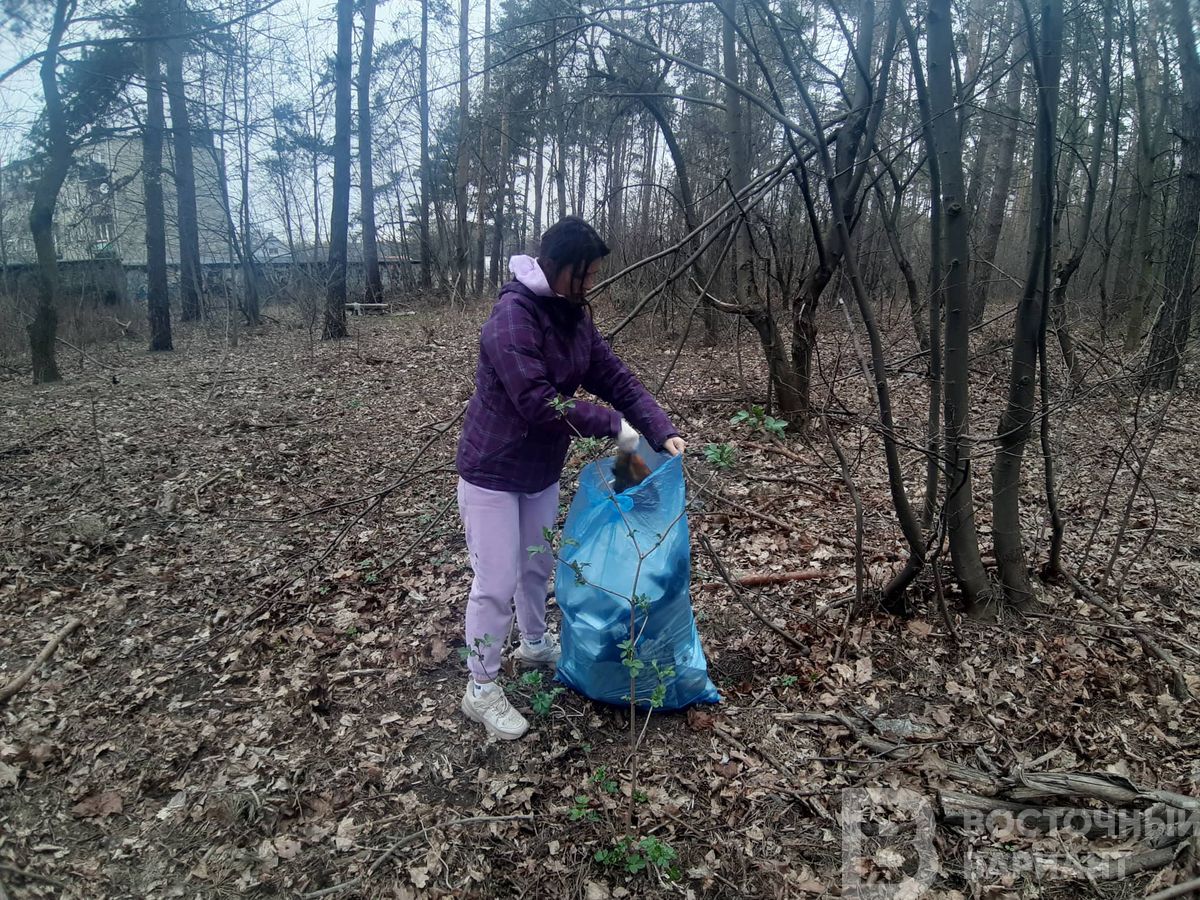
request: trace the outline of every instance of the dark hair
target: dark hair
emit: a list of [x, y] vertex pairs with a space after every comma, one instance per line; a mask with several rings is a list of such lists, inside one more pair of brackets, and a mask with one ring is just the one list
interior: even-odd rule
[[552, 285], [564, 268], [572, 272], [571, 286], [584, 279], [589, 268], [594, 261], [608, 255], [611, 251], [595, 229], [580, 217], [568, 216], [561, 219], [541, 236], [537, 260]]

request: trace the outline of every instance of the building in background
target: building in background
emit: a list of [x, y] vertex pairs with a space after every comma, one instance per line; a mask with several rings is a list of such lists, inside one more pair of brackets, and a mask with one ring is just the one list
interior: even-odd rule
[[[146, 244], [141, 141], [134, 138], [112, 138], [78, 151], [73, 168], [60, 193], [55, 215], [54, 234], [59, 261], [70, 262], [115, 258], [126, 267], [141, 267], [146, 265]], [[221, 187], [222, 160], [209, 132], [193, 132], [198, 228], [202, 264], [228, 264], [233, 255], [228, 217]], [[0, 168], [0, 264], [13, 267], [37, 262], [27, 219], [38, 172], [36, 160], [19, 160]], [[164, 145], [164, 197], [168, 265], [179, 265], [177, 205], [170, 141]]]

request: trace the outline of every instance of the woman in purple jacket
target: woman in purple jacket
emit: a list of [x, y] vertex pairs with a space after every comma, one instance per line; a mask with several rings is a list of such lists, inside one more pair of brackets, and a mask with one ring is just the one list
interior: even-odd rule
[[[468, 404], [457, 452], [458, 501], [474, 576], [468, 600], [465, 629], [470, 677], [461, 705], [463, 713], [498, 738], [512, 740], [524, 735], [529, 723], [509, 702], [497, 681], [502, 647], [511, 627], [514, 605], [522, 640], [514, 655], [524, 663], [537, 666], [555, 666], [560, 654], [557, 638], [546, 632], [546, 588], [554, 558], [543, 536], [556, 519], [560, 478], [570, 441], [575, 436], [616, 438], [619, 450], [635, 451], [642, 431], [655, 449], [678, 455], [686, 445], [657, 403], [601, 337], [588, 313], [586, 296], [603, 259], [610, 251], [595, 230], [580, 218], [568, 216], [543, 234], [538, 257], [516, 256], [509, 261], [514, 280], [505, 284], [481, 335], [474, 394]], [[580, 386], [613, 406], [619, 412], [573, 397]]]

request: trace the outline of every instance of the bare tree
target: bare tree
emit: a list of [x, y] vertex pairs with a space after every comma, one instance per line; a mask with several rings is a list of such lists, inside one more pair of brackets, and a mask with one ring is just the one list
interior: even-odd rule
[[[183, 321], [199, 319], [202, 315], [201, 266], [197, 205], [191, 128], [184, 77], [184, 63], [185, 39], [174, 37], [164, 42], [166, 69], [166, 87], [170, 111], [180, 259], [180, 294]], [[171, 31], [177, 34], [184, 30], [187, 19], [186, 0], [174, 0], [171, 6]]]
[[147, 307], [151, 351], [173, 350], [172, 343], [166, 261], [166, 228], [162, 182], [164, 126], [163, 91], [160, 54], [161, 41], [155, 39], [163, 33], [163, 24], [157, 3], [149, 3], [144, 6], [144, 69], [147, 103], [147, 113], [143, 136], [143, 172], [146, 249]]
[[362, 250], [365, 285], [365, 302], [379, 303], [383, 292], [379, 261], [375, 212], [375, 192], [373, 172], [373, 146], [371, 100], [371, 88], [376, 10], [376, 0], [362, 0], [363, 30], [359, 61], [357, 89], [360, 185], [360, 213], [362, 225]]
[[1190, 334], [1197, 234], [1200, 227], [1200, 66], [1189, 0], [1170, 0], [1171, 21], [1179, 51], [1182, 87], [1178, 129], [1181, 145], [1179, 187], [1166, 237], [1166, 261], [1162, 305], [1155, 323], [1146, 371], [1147, 382], [1161, 389], [1175, 388]]
[[[1078, 227], [1079, 239], [1071, 255], [1057, 267], [1051, 310], [1051, 316], [1064, 358], [1067, 364], [1072, 384], [1077, 385], [1082, 382], [1082, 375], [1067, 325], [1068, 285], [1082, 263], [1084, 256], [1092, 241], [1092, 225], [1104, 153], [1112, 57], [1114, 0], [1102, 0], [1103, 34], [1100, 64], [1096, 79], [1090, 150], [1087, 168], [1083, 208]], [[1066, 197], [1059, 197], [1059, 216], [1065, 205]]]
[[1138, 18], [1132, 0], [1128, 0], [1128, 23], [1130, 55], [1133, 69], [1136, 107], [1136, 161], [1134, 175], [1136, 217], [1128, 253], [1124, 262], [1126, 304], [1124, 350], [1131, 354], [1142, 341], [1144, 334], [1145, 305], [1151, 290], [1152, 251], [1151, 228], [1156, 199], [1155, 182], [1158, 154], [1167, 108], [1165, 98], [1155, 98], [1150, 90], [1158, 80], [1157, 55], [1153, 46], [1153, 22], [1150, 31], [1148, 52], [1144, 52], [1138, 29]]
[[73, 149], [59, 86], [58, 70], [62, 40], [76, 9], [76, 0], [56, 0], [53, 19], [45, 52], [39, 70], [45, 105], [46, 137], [46, 152], [41, 172], [34, 190], [29, 222], [38, 263], [39, 286], [38, 301], [33, 320], [28, 327], [34, 383], [54, 382], [61, 379], [55, 357], [60, 285], [53, 227], [57, 199], [72, 162]]
[[[1022, 461], [1034, 418], [1039, 348], [1044, 340], [1053, 269], [1054, 237], [1055, 152], [1063, 21], [1062, 0], [1043, 0], [1040, 9], [1040, 44], [1033, 62], [1037, 87], [1037, 120], [1032, 177], [1033, 193], [1027, 275], [1016, 318], [1006, 409], [1000, 419], [997, 440], [999, 447], [992, 471], [993, 497], [993, 530], [997, 562], [1007, 601], [1017, 607], [1029, 605], [1033, 598], [1020, 521], [1020, 496]], [[1026, 1], [1021, 0], [1032, 46], [1034, 26]]]
[[[994, 177], [984, 213], [983, 228], [974, 264], [971, 291], [972, 324], [978, 325], [983, 322], [991, 283], [996, 279], [994, 264], [1005, 224], [1011, 189], [1026, 67], [1022, 64], [1026, 43], [1024, 37], [1013, 40], [1011, 66], [1005, 81], [1004, 104], [999, 112], [998, 135], [994, 159]], [[1020, 0], [1013, 0], [1014, 7]], [[1016, 29], [1019, 34], [1024, 29]]]
[[420, 267], [422, 288], [428, 289], [432, 285], [430, 225], [431, 179], [431, 164], [429, 152], [429, 100], [428, 77], [429, 39], [429, 5], [432, 0], [421, 0], [421, 36], [419, 68], [420, 166], [420, 215], [419, 219], [420, 239]]
[[970, 435], [969, 346], [970, 305], [967, 285], [970, 261], [969, 230], [963, 174], [961, 132], [955, 111], [953, 60], [954, 50], [950, 0], [931, 0], [928, 15], [927, 57], [928, 85], [939, 171], [941, 226], [944, 254], [943, 291], [945, 319], [944, 385], [946, 494], [945, 509], [952, 561], [967, 607], [985, 612], [992, 591], [982, 564], [974, 518], [974, 500]]
[[470, 6], [469, 0], [460, 0], [459, 19], [459, 60], [457, 160], [455, 178], [455, 211], [456, 217], [455, 240], [455, 264], [454, 268], [458, 291], [465, 295], [467, 288], [469, 241], [467, 222], [467, 195], [469, 176], [469, 148], [468, 140], [469, 118], [469, 59], [468, 26]]
[[348, 336], [344, 310], [347, 299], [347, 256], [349, 221], [349, 199], [351, 184], [351, 95], [352, 41], [354, 0], [337, 0], [337, 51], [334, 64], [335, 96], [334, 172], [328, 264], [328, 282], [322, 339], [336, 339]]

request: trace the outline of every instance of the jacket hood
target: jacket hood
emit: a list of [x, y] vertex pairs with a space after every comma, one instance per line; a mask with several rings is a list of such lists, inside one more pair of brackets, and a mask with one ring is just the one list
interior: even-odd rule
[[535, 258], [528, 255], [521, 254], [510, 257], [509, 269], [516, 280], [538, 296], [547, 297], [558, 297], [559, 295], [551, 288], [543, 271]]

